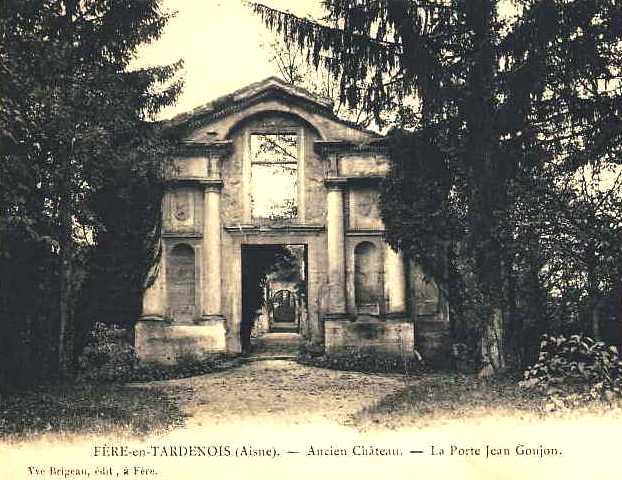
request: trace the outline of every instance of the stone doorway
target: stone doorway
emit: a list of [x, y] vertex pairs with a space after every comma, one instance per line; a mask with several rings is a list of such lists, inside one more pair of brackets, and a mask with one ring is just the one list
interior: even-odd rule
[[[240, 332], [240, 339], [243, 353], [249, 353], [264, 343], [259, 340], [264, 336], [273, 333], [286, 333], [297, 335], [307, 320], [307, 246], [298, 244], [243, 244], [241, 249], [242, 279], [242, 318]], [[290, 334], [287, 341], [291, 345]], [[279, 338], [278, 334], [273, 338]]]

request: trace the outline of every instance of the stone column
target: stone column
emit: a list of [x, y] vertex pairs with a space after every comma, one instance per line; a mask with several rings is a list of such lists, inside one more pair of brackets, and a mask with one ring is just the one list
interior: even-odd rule
[[393, 249], [390, 245], [385, 244], [384, 259], [384, 293], [387, 309], [386, 313], [405, 313], [407, 309], [406, 300], [406, 279], [404, 261], [402, 253]]
[[345, 282], [344, 231], [344, 205], [343, 192], [345, 184], [345, 180], [341, 179], [333, 179], [325, 181], [328, 189], [327, 198], [327, 245], [329, 296], [327, 310], [328, 316], [346, 316]]
[[204, 199], [204, 213], [202, 252], [203, 282], [202, 288], [203, 294], [202, 299], [202, 318], [205, 320], [222, 318], [221, 291], [221, 234], [220, 197], [223, 184], [221, 180], [210, 180], [205, 184]]

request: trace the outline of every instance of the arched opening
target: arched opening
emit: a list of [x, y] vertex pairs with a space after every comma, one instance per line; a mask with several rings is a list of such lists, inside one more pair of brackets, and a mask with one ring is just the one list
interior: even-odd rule
[[295, 324], [297, 321], [297, 306], [298, 302], [296, 292], [291, 290], [282, 289], [271, 295], [269, 302], [269, 307], [272, 320], [276, 327], [285, 324]]
[[358, 313], [379, 314], [379, 308], [382, 290], [381, 285], [381, 265], [380, 258], [377, 247], [373, 243], [365, 241], [360, 243], [355, 247], [354, 254], [355, 276], [355, 300]]
[[166, 278], [168, 307], [173, 319], [178, 322], [190, 321], [196, 316], [195, 285], [195, 255], [194, 250], [190, 245], [184, 244], [178, 244], [172, 248], [167, 259]]

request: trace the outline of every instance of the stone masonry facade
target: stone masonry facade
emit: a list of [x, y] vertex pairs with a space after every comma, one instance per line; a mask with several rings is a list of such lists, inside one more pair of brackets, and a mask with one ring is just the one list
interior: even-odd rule
[[[169, 174], [163, 207], [162, 254], [155, 280], [144, 295], [142, 316], [135, 325], [135, 347], [143, 362], [169, 364], [215, 352], [241, 353], [242, 295], [242, 248], [247, 245], [304, 245], [307, 253], [307, 327], [303, 335], [329, 355], [352, 347], [411, 356], [417, 349], [426, 359], [441, 359], [448, 354], [449, 310], [437, 287], [424, 276], [420, 268], [384, 242], [384, 228], [379, 209], [379, 186], [391, 166], [384, 137], [334, 117], [330, 102], [271, 77], [172, 120], [167, 128], [179, 139], [179, 153]], [[250, 159], [256, 136], [287, 139], [292, 147], [292, 161], [275, 167], [293, 175], [290, 218], [254, 218], [256, 188], [264, 188], [269, 196], [271, 185], [254, 185], [262, 168], [273, 168]]]

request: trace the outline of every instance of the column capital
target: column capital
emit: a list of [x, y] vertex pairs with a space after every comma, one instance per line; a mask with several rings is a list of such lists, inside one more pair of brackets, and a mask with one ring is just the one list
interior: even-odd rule
[[341, 191], [344, 190], [347, 183], [347, 179], [340, 177], [328, 177], [323, 180], [327, 189], [333, 191], [337, 190]]
[[205, 191], [208, 192], [220, 192], [222, 189], [224, 184], [223, 180], [219, 179], [204, 179], [199, 182], [203, 185]]

